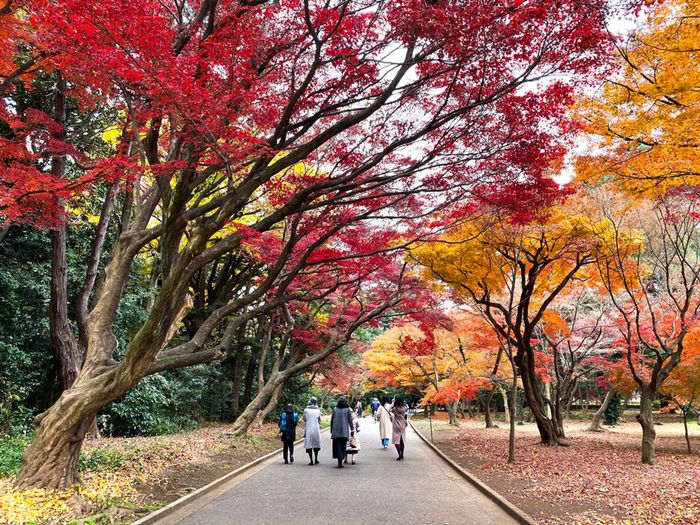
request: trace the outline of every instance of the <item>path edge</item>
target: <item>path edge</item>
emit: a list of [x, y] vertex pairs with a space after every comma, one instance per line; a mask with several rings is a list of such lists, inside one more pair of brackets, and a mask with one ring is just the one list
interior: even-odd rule
[[[179, 510], [227, 482], [232, 480], [254, 467], [280, 454], [284, 448], [279, 448], [271, 452], [252, 461], [193, 491], [141, 518], [130, 525], [149, 525], [157, 523], [168, 516]], [[303, 442], [305, 438], [301, 438], [294, 442], [297, 445]]]
[[428, 440], [413, 424], [409, 418], [409, 424], [413, 430], [426, 445], [463, 478], [494, 502], [502, 509], [522, 525], [539, 525], [535, 520], [521, 509], [510, 502], [502, 495], [491, 488], [477, 477], [460, 466], [450, 458], [435, 445]]

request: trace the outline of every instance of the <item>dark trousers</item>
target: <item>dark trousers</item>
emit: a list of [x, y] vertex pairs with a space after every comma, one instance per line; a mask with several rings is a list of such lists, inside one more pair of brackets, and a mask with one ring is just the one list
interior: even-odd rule
[[309, 455], [310, 461], [314, 463], [318, 463], [318, 454], [320, 450], [320, 448], [315, 448], [311, 449], [306, 449], [307, 454]]
[[345, 458], [348, 438], [342, 437], [332, 439], [333, 445], [333, 458], [337, 459], [339, 466]]
[[400, 440], [400, 444], [396, 445], [395, 446], [400, 459], [404, 457], [404, 442], [402, 437]]
[[285, 462], [289, 459], [293, 460], [294, 448], [294, 441], [283, 440], [283, 457], [285, 461]]

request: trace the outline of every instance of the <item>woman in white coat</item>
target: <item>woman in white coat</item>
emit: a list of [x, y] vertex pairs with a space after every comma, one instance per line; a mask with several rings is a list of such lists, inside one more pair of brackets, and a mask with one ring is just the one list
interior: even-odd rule
[[321, 448], [321, 437], [320, 432], [321, 414], [316, 397], [312, 397], [309, 402], [303, 413], [303, 419], [305, 424], [304, 435], [305, 448], [310, 460], [309, 465], [319, 464], [318, 458], [318, 454]]
[[382, 406], [380, 406], [377, 412], [377, 418], [379, 422], [379, 430], [383, 448], [387, 449], [389, 444], [390, 438], [392, 435], [392, 423], [391, 406], [387, 397], [382, 399]]

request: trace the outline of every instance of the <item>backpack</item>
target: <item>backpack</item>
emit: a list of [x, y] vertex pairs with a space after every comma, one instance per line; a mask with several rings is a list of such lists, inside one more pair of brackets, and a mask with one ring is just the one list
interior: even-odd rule
[[[286, 432], [287, 428], [286, 412], [282, 412], [279, 425], [280, 431], [285, 432]], [[298, 423], [298, 415], [295, 411], [293, 415], [293, 420], [294, 424]]]

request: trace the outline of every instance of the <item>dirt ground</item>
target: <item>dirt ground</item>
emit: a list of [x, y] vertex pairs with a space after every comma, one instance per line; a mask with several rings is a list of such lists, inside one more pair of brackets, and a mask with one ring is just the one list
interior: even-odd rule
[[281, 447], [274, 425], [266, 425], [261, 428], [252, 430], [249, 436], [241, 438], [233, 438], [226, 427], [215, 427], [161, 438], [155, 442], [169, 450], [161, 470], [142, 483], [137, 484], [136, 488], [149, 507], [159, 507], [171, 502], [272, 451]]
[[[433, 421], [433, 440], [438, 447], [459, 464], [543, 524], [566, 524], [573, 525], [596, 524], [662, 524], [687, 525], [700, 522], [700, 507], [697, 496], [700, 490], [700, 429], [696, 423], [690, 423], [690, 433], [695, 452], [692, 456], [687, 456], [682, 422], [668, 420], [657, 427], [657, 465], [651, 467], [640, 464], [641, 430], [632, 417], [626, 417], [627, 422], [599, 433], [586, 432], [587, 421], [570, 421], [565, 431], [573, 446], [568, 447], [545, 447], [539, 444], [537, 428], [531, 423], [516, 427], [516, 465], [507, 465], [508, 424], [498, 420], [496, 429], [485, 429], [483, 421], [461, 419], [459, 428], [449, 427], [444, 413], [438, 413]], [[430, 422], [416, 417], [413, 424], [430, 439]]]

